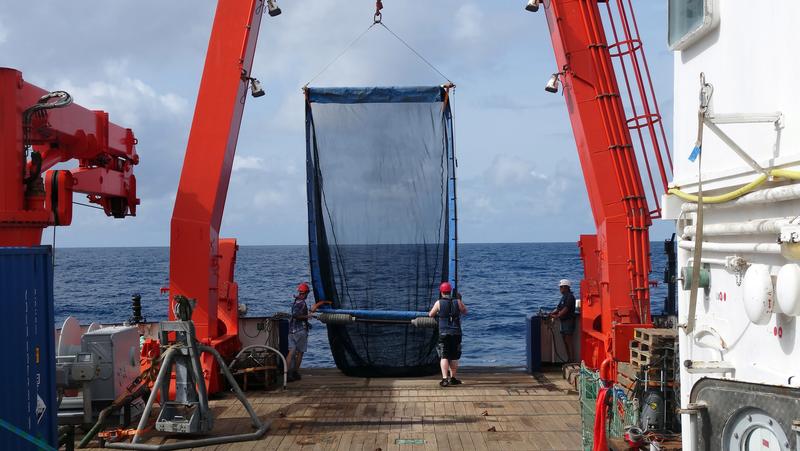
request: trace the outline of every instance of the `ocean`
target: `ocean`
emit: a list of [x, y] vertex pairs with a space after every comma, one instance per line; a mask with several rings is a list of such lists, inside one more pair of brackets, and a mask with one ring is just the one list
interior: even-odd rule
[[[558, 281], [563, 278], [571, 279], [576, 293], [582, 272], [577, 243], [511, 243], [507, 244], [459, 244], [459, 270], [460, 290], [470, 311], [463, 321], [463, 348], [462, 365], [521, 366], [525, 365], [525, 319], [528, 314], [553, 309], [559, 300]], [[131, 317], [130, 298], [133, 293], [141, 293], [144, 315], [148, 321], [165, 320], [167, 313], [167, 296], [159, 291], [168, 284], [168, 247], [151, 248], [60, 248], [56, 250], [55, 285], [55, 315], [58, 326], [69, 314], [85, 324], [93, 322], [120, 322]], [[237, 256], [236, 275], [241, 303], [247, 304], [249, 316], [269, 316], [277, 312], [288, 312], [296, 285], [302, 281], [310, 281], [307, 246], [241, 246]], [[334, 367], [324, 324], [315, 321], [309, 339], [309, 350], [303, 361], [305, 367]], [[653, 262], [651, 280], [661, 281], [666, 261], [661, 241], [651, 244]], [[662, 282], [651, 293], [653, 314], [662, 312], [666, 289]]]

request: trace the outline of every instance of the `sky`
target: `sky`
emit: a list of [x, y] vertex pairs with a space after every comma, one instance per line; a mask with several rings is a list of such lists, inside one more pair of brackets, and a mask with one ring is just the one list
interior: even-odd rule
[[[459, 203], [459, 236], [462, 242], [513, 242], [576, 241], [579, 235], [595, 231], [564, 99], [543, 90], [545, 82], [556, 69], [544, 15], [525, 12], [523, 0], [384, 0], [383, 21], [457, 85], [454, 103]], [[140, 205], [137, 216], [121, 220], [105, 217], [100, 211], [76, 206], [72, 225], [57, 230], [58, 246], [164, 246], [169, 244], [169, 223], [195, 104], [216, 2], [209, 0], [142, 0], [131, 2], [100, 0], [9, 2], [0, 10], [0, 65], [20, 70], [27, 81], [50, 90], [67, 90], [81, 106], [109, 111], [111, 121], [135, 131], [141, 163], [135, 168]], [[300, 89], [372, 23], [373, 0], [277, 0], [283, 15], [263, 18], [252, 74], [261, 80], [268, 95], [247, 100], [220, 236], [238, 238], [240, 245], [307, 244], [306, 225], [304, 100]], [[387, 32], [377, 26], [313, 82], [312, 86], [416, 85], [441, 84], [444, 80]], [[669, 138], [672, 119], [672, 53], [666, 48], [666, 1], [634, 0], [640, 30]], [[664, 239], [674, 229], [671, 222], [657, 222], [651, 231], [652, 240]], [[44, 241], [50, 242], [52, 231], [46, 231]]]

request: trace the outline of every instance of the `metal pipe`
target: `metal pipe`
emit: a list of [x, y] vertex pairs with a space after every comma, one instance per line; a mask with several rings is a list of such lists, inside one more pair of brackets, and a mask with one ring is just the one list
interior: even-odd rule
[[[800, 199], [800, 184], [790, 185], [764, 189], [746, 194], [735, 200], [728, 202], [716, 204], [706, 204], [704, 208], [731, 208], [749, 205], [795, 200]], [[682, 212], [693, 212], [697, 211], [697, 203], [684, 203], [681, 207]]]
[[409, 321], [415, 318], [422, 317], [427, 317], [428, 312], [412, 311], [384, 310], [375, 310], [353, 309], [351, 310], [343, 309], [321, 308], [317, 310], [318, 313], [341, 314], [345, 314], [353, 316], [359, 319], [386, 320], [395, 321]]
[[89, 431], [87, 432], [78, 445], [79, 449], [85, 448], [91, 441], [103, 426], [108, 415], [117, 407], [113, 405], [110, 405], [103, 409], [102, 409], [98, 417], [97, 421]]
[[212, 354], [218, 362], [223, 373], [228, 381], [236, 396], [244, 406], [251, 418], [254, 427], [260, 428], [264, 425], [241, 390], [232, 374], [228, 369], [224, 360], [216, 349], [203, 345], [199, 345], [198, 347], [201, 352], [207, 352]]
[[706, 118], [715, 124], [733, 124], [756, 123], [774, 123], [776, 127], [780, 127], [781, 121], [783, 116], [781, 112], [775, 112], [771, 113], [741, 113], [719, 114], [712, 114]]
[[[153, 389], [150, 395], [143, 411], [141, 415], [137, 430], [132, 440], [132, 444], [138, 443], [141, 439], [140, 433], [145, 429], [152, 410], [153, 405], [158, 395], [158, 388], [161, 387], [164, 382], [165, 377], [171, 375], [171, 363], [173, 358], [173, 354], [177, 352], [177, 348], [171, 346], [164, 354], [162, 363], [155, 381], [153, 385]], [[161, 396], [164, 396], [163, 391]]]
[[270, 346], [266, 345], [260, 345], [251, 345], [244, 348], [239, 352], [231, 363], [231, 365], [242, 355], [246, 352], [252, 349], [261, 348], [266, 349], [273, 352], [278, 355], [283, 363], [284, 370], [283, 375], [284, 380], [283, 383], [283, 388], [286, 389], [288, 381], [288, 367], [287, 362], [285, 358], [280, 351]]
[[[188, 348], [189, 358], [192, 368], [193, 377], [197, 392], [198, 392], [198, 401], [200, 405], [200, 412], [203, 413], [209, 412], [208, 397], [207, 389], [203, 372], [199, 359], [200, 357], [195, 346], [192, 346], [190, 342], [187, 348]], [[188, 323], [192, 333], [187, 334], [187, 340], [194, 338], [195, 336], [194, 324], [191, 322]], [[225, 367], [224, 361], [221, 366]], [[202, 421], [207, 421], [204, 417]], [[177, 373], [176, 375], [176, 383], [177, 381]]]
[[166, 443], [158, 445], [137, 443], [117, 442], [119, 443], [107, 443], [105, 448], [120, 449], [126, 449], [148, 451], [166, 451], [191, 448], [255, 440], [261, 438], [267, 431], [271, 425], [271, 422], [265, 422], [258, 430], [251, 433], [213, 437], [170, 443]]
[[[751, 221], [730, 223], [723, 223], [703, 225], [703, 236], [724, 236], [739, 235], [762, 234], [775, 234], [780, 233], [780, 228], [791, 223], [791, 219], [785, 218], [772, 218]], [[693, 225], [684, 227], [683, 236], [688, 237], [694, 237], [696, 234], [696, 226]]]
[[711, 131], [734, 151], [741, 159], [755, 170], [768, 176], [769, 172], [767, 169], [763, 168], [754, 160], [731, 138], [725, 133], [713, 122], [707, 118], [704, 119], [704, 123]]
[[[781, 250], [780, 245], [776, 243], [725, 243], [703, 242], [702, 247], [703, 251], [714, 252], [723, 252], [733, 254], [738, 253], [780, 254]], [[686, 250], [694, 250], [696, 242], [684, 240], [678, 243], [679, 247]]]
[[[724, 266], [728, 266], [728, 260], [724, 259], [706, 258], [701, 258], [701, 263], [713, 264], [718, 265]], [[689, 258], [687, 261], [687, 265], [690, 266], [694, 263], [694, 258]]]
[[[219, 364], [235, 395], [243, 405], [250, 416], [253, 425], [257, 430], [251, 433], [220, 436], [156, 445], [137, 443], [138, 434], [146, 424], [155, 398], [155, 391], [152, 392], [141, 418], [137, 433], [131, 443], [123, 442], [106, 444], [106, 448], [119, 449], [126, 449], [152, 451], [163, 451], [183, 449], [214, 445], [256, 440], [262, 437], [271, 426], [271, 422], [262, 422], [239, 387], [220, 354], [213, 348], [203, 345], [198, 345], [198, 350], [212, 354]], [[168, 361], [171, 357], [171, 353], [165, 359], [156, 381], [157, 384], [164, 374], [171, 374], [171, 370], [165, 372], [165, 368], [169, 368]], [[175, 351], [174, 347], [166, 352]]]

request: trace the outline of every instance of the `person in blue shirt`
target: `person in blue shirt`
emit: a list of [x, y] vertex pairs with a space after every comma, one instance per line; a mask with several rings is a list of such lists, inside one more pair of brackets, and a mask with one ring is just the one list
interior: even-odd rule
[[288, 370], [287, 381], [296, 381], [301, 379], [299, 372], [304, 353], [307, 351], [307, 345], [309, 325], [308, 320], [310, 316], [306, 302], [310, 289], [309, 285], [304, 282], [298, 285], [297, 293], [294, 297], [289, 324], [288, 349], [287, 362]]
[[451, 385], [459, 385], [463, 382], [456, 378], [461, 352], [462, 333], [461, 328], [461, 315], [466, 315], [468, 311], [461, 298], [460, 293], [453, 293], [452, 286], [448, 281], [440, 284], [440, 297], [434, 304], [428, 315], [433, 318], [438, 318], [439, 328], [439, 338], [437, 348], [440, 359], [440, 364], [442, 379], [439, 384], [442, 388]]
[[571, 288], [571, 282], [567, 279], [562, 279], [559, 283], [559, 289], [562, 295], [561, 299], [555, 310], [549, 314], [551, 318], [556, 318], [560, 320], [560, 330], [567, 354], [567, 361], [572, 361], [573, 354], [572, 347], [572, 337], [574, 333], [576, 325], [576, 300]]

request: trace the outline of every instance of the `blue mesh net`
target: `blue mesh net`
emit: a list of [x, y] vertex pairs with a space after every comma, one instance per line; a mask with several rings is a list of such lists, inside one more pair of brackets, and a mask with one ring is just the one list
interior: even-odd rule
[[[455, 210], [455, 170], [452, 134], [452, 119], [447, 90], [441, 87], [415, 87], [411, 88], [309, 88], [306, 92], [306, 118], [310, 264], [316, 300], [329, 300], [334, 308], [348, 309], [426, 311], [438, 297], [438, 286], [444, 280], [456, 285]], [[358, 376], [405, 376], [431, 374], [437, 372], [436, 331], [403, 324], [370, 321], [344, 325], [328, 325], [328, 336], [335, 363], [346, 374]]]

